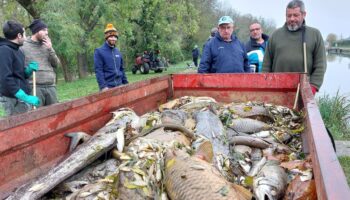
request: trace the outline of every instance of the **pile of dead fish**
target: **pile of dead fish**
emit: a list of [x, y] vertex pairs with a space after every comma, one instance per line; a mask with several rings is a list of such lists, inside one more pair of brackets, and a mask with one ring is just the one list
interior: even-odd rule
[[81, 132], [66, 134], [72, 138], [70, 155], [46, 174], [36, 180], [17, 189], [8, 199], [155, 199], [238, 199], [316, 199], [316, 191], [313, 176], [311, 160], [302, 151], [301, 134], [304, 130], [302, 113], [297, 112], [286, 107], [263, 103], [250, 102], [222, 104], [209, 97], [192, 97], [186, 96], [168, 102], [160, 106], [158, 111], [147, 113], [141, 116], [136, 115], [133, 110], [126, 108], [115, 111], [113, 117], [107, 124], [91, 137]]

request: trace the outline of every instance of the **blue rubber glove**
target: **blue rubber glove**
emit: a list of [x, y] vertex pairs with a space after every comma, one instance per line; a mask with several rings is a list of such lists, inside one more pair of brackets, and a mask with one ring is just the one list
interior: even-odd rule
[[28, 75], [28, 77], [31, 76], [31, 75], [33, 71], [37, 71], [39, 67], [39, 66], [38, 62], [34, 61], [31, 61], [25, 69], [25, 73], [27, 77]]
[[16, 97], [17, 98], [25, 102], [34, 106], [38, 106], [40, 105], [40, 101], [38, 97], [34, 96], [28, 95], [21, 89], [19, 89], [15, 95]]

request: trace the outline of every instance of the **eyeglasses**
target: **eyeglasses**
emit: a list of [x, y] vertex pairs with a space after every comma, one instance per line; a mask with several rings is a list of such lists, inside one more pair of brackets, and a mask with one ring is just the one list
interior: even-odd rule
[[257, 31], [261, 29], [262, 28], [257, 28], [253, 29], [250, 29], [250, 32]]

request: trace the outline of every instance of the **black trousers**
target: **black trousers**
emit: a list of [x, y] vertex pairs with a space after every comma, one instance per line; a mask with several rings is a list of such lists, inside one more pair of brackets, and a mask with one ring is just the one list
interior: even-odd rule
[[198, 67], [198, 57], [193, 57], [193, 61], [195, 66]]

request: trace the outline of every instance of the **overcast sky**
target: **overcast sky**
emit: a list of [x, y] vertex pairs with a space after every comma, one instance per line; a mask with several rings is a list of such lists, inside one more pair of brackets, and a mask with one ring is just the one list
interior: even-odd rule
[[[321, 32], [324, 38], [330, 33], [335, 33], [339, 38], [342, 34], [343, 39], [350, 36], [350, 0], [304, 0], [305, 5], [307, 14], [306, 17], [306, 24], [313, 27], [318, 28]], [[250, 13], [254, 16], [259, 17], [260, 16], [266, 19], [274, 20], [277, 26], [280, 27], [284, 24], [285, 20], [285, 10], [289, 0], [221, 0], [233, 8], [241, 14], [246, 14]]]

